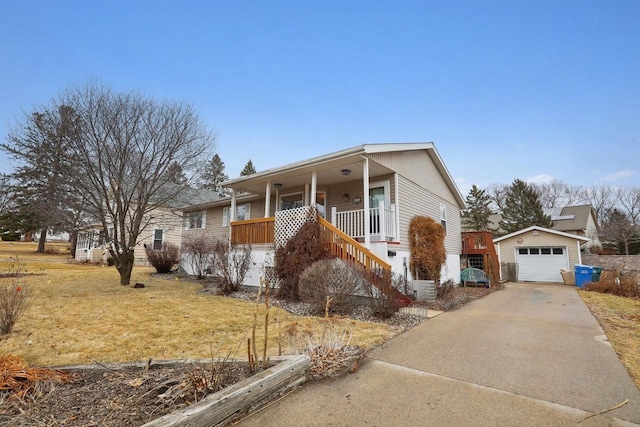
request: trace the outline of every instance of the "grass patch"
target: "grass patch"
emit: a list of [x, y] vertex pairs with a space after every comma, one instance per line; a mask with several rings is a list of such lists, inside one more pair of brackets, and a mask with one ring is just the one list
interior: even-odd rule
[[[25, 278], [32, 298], [28, 309], [16, 324], [13, 333], [1, 338], [0, 353], [16, 355], [32, 366], [44, 366], [101, 362], [120, 362], [153, 359], [209, 358], [211, 345], [222, 343], [221, 354], [230, 353], [245, 356], [247, 338], [251, 336], [255, 303], [197, 292], [201, 289], [199, 284], [182, 280], [168, 280], [151, 276], [153, 268], [135, 266], [131, 283], [142, 282], [147, 286], [143, 290], [120, 286], [118, 274], [114, 267], [68, 264], [64, 253], [35, 254], [36, 244], [19, 242], [0, 244], [0, 271], [10, 257], [18, 255], [27, 265], [27, 270], [39, 272]], [[277, 320], [273, 306], [270, 315], [268, 354], [273, 356], [278, 354], [278, 320], [283, 336], [285, 330], [297, 329], [307, 331], [322, 331], [322, 318], [295, 316], [280, 310]], [[338, 318], [339, 325], [352, 333], [352, 344], [366, 349], [379, 345], [396, 333], [387, 325]], [[260, 344], [264, 338], [264, 323], [257, 327], [256, 336]], [[260, 323], [264, 318], [264, 308], [262, 304], [258, 317]]]
[[580, 290], [580, 295], [601, 325], [614, 349], [636, 384], [640, 389], [640, 300], [595, 292]]

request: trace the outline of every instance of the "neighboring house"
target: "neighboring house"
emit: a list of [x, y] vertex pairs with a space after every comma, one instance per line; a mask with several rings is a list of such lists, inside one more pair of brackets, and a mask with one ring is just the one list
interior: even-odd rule
[[597, 251], [602, 248], [598, 233], [598, 229], [595, 211], [590, 203], [589, 205], [570, 206], [545, 210], [545, 214], [550, 215], [553, 222], [552, 229], [589, 238], [583, 247], [585, 253], [591, 253], [592, 250]]
[[[591, 205], [580, 205], [576, 206], [570, 206], [544, 209], [544, 214], [550, 216], [553, 222], [551, 229], [581, 236], [589, 238], [587, 243], [582, 246], [583, 252], [590, 254], [592, 250], [597, 251], [602, 248], [598, 233], [598, 229], [595, 212]], [[502, 218], [501, 214], [493, 214], [489, 217], [490, 221], [489, 226], [496, 236], [505, 232], [499, 228], [499, 223]]]
[[560, 269], [571, 270], [575, 264], [582, 264], [581, 246], [590, 240], [586, 237], [546, 228], [534, 226], [494, 239], [494, 242], [501, 266], [501, 279], [514, 281], [551, 282], [563, 283]]
[[[134, 250], [135, 265], [148, 265], [145, 247], [149, 247], [157, 250], [161, 249], [163, 244], [172, 244], [180, 247], [183, 224], [182, 212], [176, 208], [188, 202], [210, 200], [216, 197], [215, 193], [205, 190], [189, 189], [184, 191], [172, 201], [163, 206], [158, 207], [147, 214], [143, 221], [146, 225], [140, 234]], [[105, 236], [104, 231], [100, 225], [96, 224], [84, 228], [79, 232], [76, 247], [75, 261], [105, 262], [108, 257], [108, 245], [114, 229], [109, 228], [109, 236]]]
[[[272, 266], [274, 241], [283, 235], [290, 235], [297, 230], [299, 220], [304, 218], [305, 207], [316, 206], [325, 235], [331, 241], [332, 249], [337, 256], [354, 259], [373, 268], [387, 268], [397, 273], [411, 275], [408, 270], [410, 254], [408, 230], [411, 219], [417, 216], [428, 216], [441, 223], [446, 229], [446, 263], [442, 272], [442, 280], [452, 279], [459, 284], [461, 244], [461, 226], [460, 211], [465, 208], [464, 200], [433, 143], [392, 143], [363, 145], [226, 181], [220, 184], [231, 192], [231, 197], [200, 204], [193, 204], [184, 208], [185, 224], [182, 242], [194, 236], [204, 235], [243, 244], [251, 244], [255, 267], [244, 280], [246, 285], [257, 286], [261, 275]], [[187, 259], [181, 264], [188, 273], [192, 270]]]

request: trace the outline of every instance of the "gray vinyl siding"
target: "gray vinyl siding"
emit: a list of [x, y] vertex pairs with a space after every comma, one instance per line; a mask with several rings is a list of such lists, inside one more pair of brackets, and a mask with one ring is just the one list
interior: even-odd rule
[[409, 226], [412, 219], [416, 216], [425, 216], [433, 218], [436, 222], [440, 223], [440, 204], [443, 203], [447, 206], [447, 231], [445, 239], [445, 249], [447, 254], [460, 254], [462, 248], [461, 237], [461, 226], [460, 211], [458, 206], [450, 201], [443, 198], [402, 176], [398, 176], [399, 194], [398, 208], [399, 212], [400, 240], [399, 250], [409, 250], [408, 237]]
[[449, 188], [442, 175], [425, 149], [415, 151], [406, 151], [368, 154], [368, 157], [372, 160], [397, 172], [408, 179], [424, 188], [428, 188], [434, 193], [439, 195], [451, 204], [456, 204], [456, 200], [452, 192], [453, 190]]
[[[364, 203], [363, 184], [362, 180], [355, 180], [332, 185], [326, 188], [327, 196], [327, 219], [330, 219], [331, 206], [335, 206], [338, 212], [360, 209], [364, 209]], [[390, 181], [390, 203], [395, 203], [395, 183], [393, 174], [389, 174], [381, 176], [371, 177], [369, 181], [372, 182]], [[361, 201], [357, 204], [353, 203], [353, 197], [360, 197]], [[342, 199], [346, 192], [349, 196], [348, 200]]]

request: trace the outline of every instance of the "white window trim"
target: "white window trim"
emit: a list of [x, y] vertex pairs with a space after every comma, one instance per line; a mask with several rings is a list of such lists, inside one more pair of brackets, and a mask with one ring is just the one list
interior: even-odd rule
[[[199, 211], [195, 211], [187, 212], [185, 214], [185, 226], [184, 228], [188, 230], [191, 229], [204, 229], [206, 226], [206, 210], [197, 210]], [[201, 225], [200, 227], [191, 227], [191, 218], [193, 214], [199, 214], [197, 213], [201, 213], [202, 216]]]
[[296, 191], [298, 192], [294, 192], [283, 194], [279, 194], [278, 201], [277, 206], [278, 204], [278, 209], [279, 211], [283, 210], [282, 207], [282, 199], [289, 196], [300, 195], [300, 202], [301, 200], [303, 206], [307, 205], [306, 204], [305, 199], [305, 192], [303, 191]]
[[153, 230], [151, 246], [153, 250], [159, 250], [155, 248], [156, 236], [156, 232], [161, 230], [162, 234], [160, 242], [160, 250], [165, 242], [165, 236], [166, 234], [164, 229], [156, 228], [153, 229]]
[[[369, 191], [374, 188], [382, 187], [384, 188], [385, 204], [385, 208], [390, 208], [391, 204], [390, 199], [391, 201], [390, 186], [390, 180], [386, 180], [384, 181], [370, 182], [369, 185]], [[378, 208], [378, 206], [370, 206], [370, 208]]]
[[446, 204], [442, 203], [440, 203], [440, 222], [446, 233], [447, 229], [447, 208]]
[[[222, 227], [230, 227], [230, 206], [223, 207], [222, 218]], [[237, 214], [239, 208], [243, 206], [247, 206], [245, 212], [245, 216], [244, 220], [247, 220], [251, 218], [251, 203], [236, 204], [236, 218]]]

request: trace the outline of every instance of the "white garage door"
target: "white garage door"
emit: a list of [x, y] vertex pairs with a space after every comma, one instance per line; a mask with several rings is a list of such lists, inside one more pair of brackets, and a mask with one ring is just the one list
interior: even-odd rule
[[518, 281], [551, 282], [563, 282], [560, 269], [569, 269], [568, 253], [566, 247], [523, 247], [521, 248], [516, 248], [516, 261], [518, 264]]

